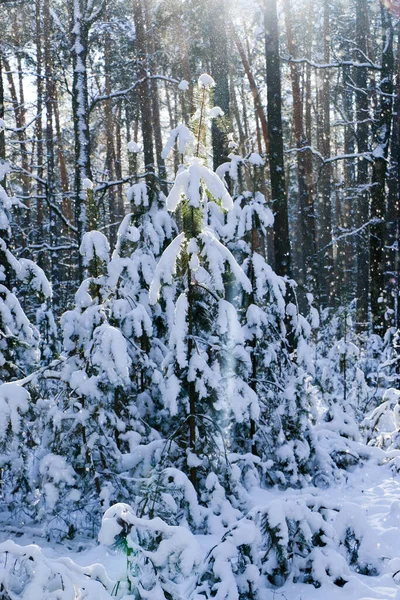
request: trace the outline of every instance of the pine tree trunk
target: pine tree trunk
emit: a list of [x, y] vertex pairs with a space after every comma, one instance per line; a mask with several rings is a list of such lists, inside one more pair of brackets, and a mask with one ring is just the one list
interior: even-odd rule
[[38, 235], [43, 225], [43, 183], [39, 180], [43, 179], [43, 160], [44, 156], [43, 139], [43, 123], [42, 114], [44, 102], [43, 97], [43, 59], [42, 38], [43, 34], [42, 13], [42, 0], [36, 0], [35, 7], [35, 32], [36, 54], [36, 92], [37, 118], [35, 124], [36, 150], [36, 161], [37, 169], [36, 173], [39, 179], [36, 183], [36, 228], [35, 241], [38, 241]]
[[[106, 147], [106, 160], [105, 164], [107, 181], [112, 182], [116, 179], [115, 166], [116, 159], [115, 146], [115, 121], [113, 111], [113, 103], [112, 99], [106, 99], [104, 106], [105, 125]], [[104, 43], [104, 57], [105, 79], [105, 95], [109, 97], [112, 91], [111, 86], [111, 72], [112, 68], [110, 54], [110, 35], [106, 31]], [[122, 219], [122, 214], [118, 214], [118, 208], [116, 198], [116, 189], [113, 185], [108, 188], [107, 194], [109, 211], [109, 223], [111, 224]], [[115, 228], [110, 228], [110, 241], [112, 248], [115, 244], [116, 240], [116, 232]], [[108, 5], [106, 5], [106, 9], [104, 17], [106, 23], [108, 20]]]
[[[350, 236], [342, 239], [338, 243], [338, 268], [339, 278], [338, 293], [342, 304], [348, 305], [350, 299], [354, 297], [355, 291], [353, 283], [353, 276], [356, 264], [354, 259], [355, 253], [354, 239]], [[352, 202], [355, 197], [354, 189], [356, 182], [355, 161], [349, 160], [344, 163], [344, 193], [341, 219], [337, 220], [338, 232], [339, 236], [352, 230], [355, 224], [352, 212]], [[351, 78], [350, 67], [343, 67], [343, 110], [345, 118], [347, 122], [344, 132], [344, 152], [349, 155], [355, 153], [355, 130], [352, 124], [355, 118], [354, 109], [354, 95], [351, 85]]]
[[385, 293], [385, 272], [386, 212], [386, 197], [387, 163], [391, 133], [394, 55], [393, 57], [393, 28], [391, 14], [381, 4], [382, 28], [384, 32], [383, 41], [382, 65], [380, 86], [379, 113], [374, 127], [375, 131], [374, 140], [376, 144], [373, 153], [373, 168], [371, 194], [370, 256], [371, 308], [373, 332], [384, 334], [385, 316], [387, 299]]
[[259, 91], [252, 72], [245, 50], [235, 30], [232, 25], [232, 33], [233, 39], [241, 59], [246, 75], [248, 79], [253, 98], [254, 106], [256, 114], [261, 124], [266, 152], [269, 153], [269, 147], [268, 126], [265, 114], [260, 97]]
[[149, 186], [149, 191], [151, 196], [154, 183], [154, 162], [153, 139], [152, 116], [152, 106], [149, 82], [146, 78], [148, 69], [143, 5], [141, 0], [133, 0], [134, 19], [136, 31], [137, 76], [139, 80], [146, 79], [141, 85], [138, 93], [138, 97], [141, 115], [141, 127], [142, 131], [145, 169], [147, 185]]
[[213, 164], [214, 170], [221, 164], [227, 161], [229, 152], [228, 147], [226, 131], [226, 122], [230, 116], [229, 70], [229, 60], [228, 43], [225, 24], [227, 19], [226, 10], [226, 0], [220, 0], [218, 3], [211, 1], [208, 7], [208, 15], [210, 38], [210, 52], [211, 74], [214, 79], [216, 84], [214, 90], [214, 105], [220, 107], [224, 113], [224, 118], [225, 126], [217, 119], [212, 119], [212, 134]]
[[[300, 236], [302, 251], [302, 262], [300, 270], [301, 277], [299, 283], [303, 285], [306, 291], [315, 293], [315, 284], [317, 272], [316, 236], [314, 202], [308, 186], [307, 177], [307, 167], [306, 162], [309, 151], [300, 151], [306, 144], [303, 121], [303, 107], [299, 66], [291, 61], [290, 68], [293, 102], [293, 123], [296, 146], [298, 150], [297, 157], [298, 206], [301, 219]], [[289, 0], [284, 0], [284, 8], [289, 55], [296, 58], [297, 52], [295, 45], [292, 23], [292, 8]]]
[[274, 242], [275, 270], [280, 275], [291, 275], [291, 257], [288, 222], [288, 210], [284, 170], [283, 145], [281, 83], [277, 11], [276, 0], [265, 0], [265, 43], [266, 65], [267, 95], [268, 106], [267, 112], [269, 127], [269, 158], [272, 200], [275, 215], [274, 228]]
[[[357, 207], [357, 229], [364, 228], [358, 232], [357, 241], [357, 331], [365, 331], [368, 325], [369, 268], [369, 251], [368, 247], [369, 229], [367, 225], [369, 218], [369, 196], [367, 186], [369, 177], [367, 160], [363, 158], [357, 158], [357, 194], [358, 198]], [[366, 69], [356, 68], [356, 80], [357, 88], [355, 94], [356, 103], [357, 135], [357, 151], [359, 155], [368, 151], [369, 124], [369, 100], [366, 92], [368, 83], [368, 74]], [[356, 38], [357, 46], [361, 52], [357, 58], [362, 59], [362, 53], [367, 53], [367, 34], [369, 25], [368, 14], [368, 0], [357, 0], [356, 9]]]
[[17, 129], [17, 137], [19, 144], [21, 159], [21, 165], [24, 171], [23, 171], [21, 179], [22, 179], [23, 194], [26, 199], [30, 189], [30, 183], [29, 172], [30, 170], [28, 157], [25, 127], [25, 113], [23, 108], [21, 105], [21, 98], [19, 98], [11, 69], [10, 63], [5, 55], [3, 53], [2, 58], [4, 68], [7, 74], [7, 78], [12, 102], [14, 113], [15, 122]]
[[388, 301], [388, 307], [391, 312], [391, 325], [396, 329], [400, 327], [400, 280], [399, 276], [400, 268], [400, 246], [399, 242], [400, 236], [400, 29], [398, 26], [397, 47], [397, 72], [396, 93], [394, 99], [394, 103], [391, 146], [391, 157], [388, 186], [388, 239], [387, 262], [387, 270], [389, 294]]
[[[87, 63], [89, 24], [85, 19], [85, 9], [84, 0], [74, 0], [72, 11], [72, 29], [71, 33], [73, 73], [72, 98], [72, 111], [74, 127], [75, 155], [76, 164], [75, 177], [75, 212], [77, 227], [77, 240], [79, 246], [86, 229], [94, 224], [88, 223], [87, 206], [87, 195], [83, 185], [84, 179], [92, 180], [90, 153], [90, 142], [88, 100]], [[81, 254], [79, 252], [79, 277], [83, 278], [83, 267]]]
[[[162, 140], [160, 113], [159, 90], [156, 78], [150, 81], [150, 87], [152, 107], [152, 122], [154, 137], [157, 164], [158, 168], [158, 175], [160, 183], [160, 187], [165, 194], [167, 193], [166, 176], [165, 162], [162, 156], [163, 145]], [[150, 69], [150, 72], [153, 76], [156, 72], [155, 67], [155, 48], [154, 35], [150, 17], [150, 13], [149, 0], [144, 0], [145, 4], [144, 4], [148, 49]]]
[[[1, 52], [0, 53], [0, 119], [4, 119], [5, 114], [4, 97], [3, 72], [3, 62]], [[5, 152], [5, 133], [3, 129], [0, 129], [0, 160], [5, 160], [6, 153]]]
[[[331, 164], [327, 163], [323, 167], [320, 178], [319, 221], [319, 247], [320, 269], [320, 298], [323, 305], [331, 306], [335, 299], [335, 280], [332, 238], [332, 219], [331, 186], [332, 171]], [[330, 80], [328, 71], [323, 68], [322, 73], [323, 79], [321, 93], [321, 111], [322, 125], [321, 148], [324, 158], [330, 158], [331, 152], [330, 109]], [[330, 0], [324, 0], [323, 26], [324, 36], [324, 63], [330, 63]]]

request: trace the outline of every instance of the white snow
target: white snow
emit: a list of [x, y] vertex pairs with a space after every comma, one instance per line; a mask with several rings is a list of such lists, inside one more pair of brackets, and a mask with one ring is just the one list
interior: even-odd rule
[[205, 73], [199, 77], [198, 82], [199, 87], [208, 89], [211, 88], [215, 86], [215, 82], [213, 78], [209, 75]]
[[1, 182], [4, 178], [11, 170], [10, 164], [6, 161], [2, 159], [0, 159], [0, 180]]
[[80, 248], [80, 252], [83, 257], [83, 262], [85, 266], [88, 266], [93, 259], [96, 258], [107, 263], [109, 262], [109, 257], [110, 249], [108, 241], [105, 235], [98, 231], [91, 231], [84, 234]]
[[92, 181], [88, 178], [84, 178], [82, 181], [82, 186], [84, 190], [92, 190], [94, 186]]
[[[348, 475], [347, 480], [326, 490], [311, 488], [284, 491], [252, 489], [251, 495], [256, 511], [267, 505], [271, 507], [268, 515], [277, 517], [285, 503], [298, 511], [296, 499], [301, 501], [313, 498], [321, 506], [331, 507], [337, 504], [343, 511], [335, 526], [339, 534], [349, 523], [353, 527], [363, 527], [363, 554], [368, 559], [377, 555], [383, 558], [378, 576], [365, 576], [347, 567], [347, 583], [340, 588], [325, 576], [321, 588], [289, 579], [280, 589], [265, 589], [263, 596], [266, 600], [322, 600], [398, 600], [400, 588], [400, 546], [398, 542], [400, 521], [400, 478], [389, 465], [383, 466], [372, 462]], [[0, 566], [2, 579], [12, 590], [17, 583], [3, 561], [8, 552], [8, 566], [22, 560], [29, 568], [29, 580], [41, 585], [40, 598], [51, 600], [57, 573], [61, 573], [66, 590], [64, 594], [56, 597], [65, 600], [72, 581], [75, 595], [70, 598], [81, 597], [111, 600], [113, 587], [118, 580], [123, 580], [126, 569], [126, 554], [110, 549], [124, 522], [153, 536], [158, 534], [165, 540], [151, 556], [164, 569], [168, 558], [175, 556], [181, 561], [182, 575], [186, 573], [188, 578], [175, 593], [189, 597], [183, 592], [194, 579], [189, 575], [193, 565], [204, 562], [207, 553], [218, 541], [221, 534], [215, 521], [216, 535], [204, 536], [193, 536], [183, 528], [170, 528], [161, 519], [143, 520], [135, 515], [129, 505], [118, 504], [110, 508], [105, 515], [99, 537], [101, 545], [89, 543], [83, 551], [67, 550], [65, 545], [49, 546], [48, 542], [29, 530], [15, 542], [10, 540], [0, 543]], [[223, 587], [229, 599], [237, 588], [237, 580], [230, 575], [229, 560], [235, 560], [237, 544], [257, 542], [259, 534], [257, 521], [243, 519], [231, 538], [226, 538], [225, 550], [218, 554], [218, 562], [215, 568], [223, 577]], [[322, 577], [327, 564], [333, 573], [346, 569], [338, 555], [333, 555], [328, 549], [315, 558]], [[225, 505], [223, 490], [218, 491], [212, 503], [219, 503], [222, 516], [234, 522], [238, 516], [229, 505]], [[37, 588], [26, 588], [26, 596], [16, 595], [16, 599], [37, 600]], [[210, 490], [219, 483], [216, 476], [210, 473], [207, 484]], [[258, 572], [250, 569], [247, 576], [255, 581], [259, 578]], [[3, 540], [8, 535], [5, 529], [2, 534]], [[233, 512], [228, 518], [228, 506]], [[80, 595], [85, 587], [86, 596]], [[366, 519], [367, 527], [361, 523]], [[222, 593], [222, 586], [217, 590]]]
[[222, 116], [225, 114], [223, 110], [220, 107], [216, 106], [212, 108], [211, 108], [208, 114], [208, 117], [211, 119], [217, 118]]
[[187, 91], [189, 87], [189, 83], [185, 80], [181, 80], [178, 86], [178, 90], [179, 89], [182, 91]]
[[251, 153], [251, 154], [248, 159], [250, 163], [254, 166], [258, 166], [263, 167], [265, 163], [264, 159], [257, 153]]
[[187, 149], [192, 145], [194, 139], [193, 135], [189, 129], [185, 124], [179, 124], [178, 126], [170, 131], [169, 137], [167, 142], [161, 154], [162, 158], [166, 159], [170, 153], [176, 141], [178, 142], [178, 150], [181, 155], [183, 155]]
[[132, 140], [128, 142], [127, 147], [128, 151], [132, 153], [140, 153], [141, 151], [141, 147], [134, 141]]

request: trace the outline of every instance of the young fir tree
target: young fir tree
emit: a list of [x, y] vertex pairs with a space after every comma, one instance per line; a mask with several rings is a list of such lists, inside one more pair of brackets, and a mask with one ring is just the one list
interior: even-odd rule
[[[0, 183], [0, 337], [0, 381], [9, 381], [26, 376], [35, 367], [39, 359], [38, 347], [39, 341], [39, 334], [35, 327], [31, 324], [13, 290], [14, 285], [17, 281], [26, 279], [26, 263], [20, 261], [9, 251], [10, 229], [10, 210], [14, 203], [20, 204], [17, 199], [9, 197]], [[9, 171], [9, 163], [1, 162], [0, 167], [0, 182]]]
[[[36, 296], [42, 302], [48, 302], [51, 297], [51, 287], [39, 266], [27, 259], [17, 259], [9, 249], [10, 233], [10, 210], [14, 204], [23, 209], [27, 208], [15, 198], [10, 198], [1, 184], [0, 186], [0, 406], [0, 449], [1, 491], [2, 499], [10, 510], [24, 503], [26, 498], [33, 499], [34, 487], [30, 477], [30, 468], [31, 458], [36, 442], [34, 432], [36, 418], [35, 407], [25, 386], [30, 383], [34, 369], [40, 365], [40, 348], [41, 342], [38, 330], [32, 325], [15, 293], [17, 289], [23, 292], [23, 302], [29, 308], [30, 300]], [[0, 161], [0, 182], [10, 170], [7, 162]]]
[[218, 503], [217, 496], [232, 491], [235, 484], [231, 462], [232, 455], [237, 449], [233, 429], [241, 429], [243, 441], [248, 438], [241, 450], [252, 452], [248, 434], [252, 421], [258, 420], [259, 408], [256, 394], [246, 382], [251, 363], [236, 310], [226, 298], [225, 281], [228, 273], [238, 287], [250, 293], [251, 283], [227, 247], [221, 243], [215, 231], [207, 223], [207, 207], [210, 202], [218, 203], [224, 211], [232, 209], [232, 200], [222, 181], [204, 165], [200, 157], [203, 143], [207, 135], [207, 117], [216, 115], [216, 109], [208, 110], [208, 95], [213, 83], [211, 76], [202, 75], [199, 80], [199, 109], [196, 120], [195, 156], [189, 160], [187, 166], [182, 165], [167, 199], [167, 207], [173, 212], [179, 208], [182, 231], [165, 250], [157, 266], [150, 292], [150, 303], [155, 304], [161, 300], [173, 303], [173, 318], [168, 320], [169, 351], [163, 363], [164, 376], [160, 384], [160, 415], [165, 436], [171, 440], [171, 447], [179, 449], [175, 465], [188, 475], [201, 500]]
[[[111, 291], [107, 303], [111, 323], [119, 329], [128, 343], [127, 349], [131, 362], [129, 401], [125, 401], [125, 413], [128, 407], [129, 427], [121, 436], [121, 467], [133, 483], [131, 488], [138, 514], [153, 514], [155, 509], [154, 489], [165, 491], [165, 487], [160, 478], [160, 471], [155, 467], [162, 462], [166, 442], [161, 432], [161, 419], [157, 404], [158, 389], [162, 378], [161, 366], [167, 352], [166, 335], [168, 318], [167, 314], [171, 304], [168, 300], [152, 307], [149, 301], [149, 290], [159, 258], [177, 230], [174, 220], [165, 207], [165, 198], [153, 181], [151, 186], [139, 179], [127, 190], [132, 212], [125, 217], [119, 229], [117, 244], [108, 268], [108, 286]], [[131, 152], [139, 150], [135, 144], [130, 143]]]
[[[297, 306], [287, 298], [293, 295], [293, 282], [277, 275], [266, 261], [266, 249], [267, 229], [272, 226], [274, 218], [262, 192], [264, 159], [254, 152], [244, 158], [231, 154], [230, 161], [219, 168], [218, 172], [223, 178], [227, 173], [235, 190], [234, 208], [224, 223], [218, 211], [214, 210], [212, 216], [220, 235], [242, 265], [251, 283], [251, 289], [239, 297], [239, 308], [243, 330], [251, 358], [251, 370], [247, 381], [259, 399], [261, 410], [259, 427], [252, 421], [250, 434], [253, 453], [258, 457], [258, 469], [263, 485], [298, 485], [308, 480], [325, 467], [318, 458], [312, 431], [311, 416], [315, 399], [310, 381], [313, 368], [308, 340], [311, 332], [311, 325], [299, 312]], [[312, 325], [316, 325], [317, 315], [314, 309]]]
[[[161, 378], [160, 367], [166, 353], [164, 334], [166, 320], [164, 306], [154, 308], [149, 305], [148, 292], [159, 256], [176, 230], [174, 222], [164, 207], [164, 200], [155, 187], [138, 180], [127, 190], [132, 212], [125, 217], [119, 229], [116, 248], [110, 260], [107, 238], [97, 230], [84, 234], [80, 250], [87, 276], [75, 296], [75, 308], [63, 314], [61, 321], [64, 338], [64, 347], [59, 367], [49, 375], [44, 392], [50, 399], [55, 390], [50, 377], [59, 378], [65, 385], [52, 401], [47, 401], [47, 429], [37, 470], [42, 497], [37, 506], [44, 516], [46, 510], [56, 512], [72, 525], [70, 535], [79, 519], [84, 520], [88, 505], [92, 507], [90, 519], [98, 520], [101, 511], [113, 501], [122, 501], [134, 497], [139, 511], [145, 510], [152, 470], [160, 461], [165, 442], [155, 427], [158, 421], [154, 390]], [[54, 466], [62, 461], [66, 461], [59, 480], [54, 479]]]
[[[109, 257], [109, 248], [107, 240], [101, 232], [93, 231], [84, 235], [80, 249], [83, 264], [86, 268], [88, 277], [83, 281], [75, 296], [75, 307], [62, 315], [61, 322], [63, 337], [63, 353], [56, 369], [46, 372], [41, 391], [47, 398], [42, 416], [46, 424], [36, 467], [38, 482], [37, 518], [47, 517], [52, 513], [60, 517], [59, 524], [66, 523], [68, 535], [72, 535], [77, 524], [82, 528], [91, 527], [99, 518], [100, 511], [108, 507], [109, 503], [129, 494], [119, 476], [120, 443], [119, 435], [124, 432], [129, 421], [121, 407], [129, 393], [131, 361], [127, 349], [127, 342], [119, 329], [111, 325], [106, 305], [108, 295], [107, 280]], [[54, 395], [54, 387], [51, 382], [58, 379], [58, 393]]]

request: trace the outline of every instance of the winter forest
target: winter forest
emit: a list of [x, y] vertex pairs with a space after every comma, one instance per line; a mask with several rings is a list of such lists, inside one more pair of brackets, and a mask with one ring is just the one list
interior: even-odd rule
[[400, 0], [0, 0], [0, 600], [400, 600], [400, 575]]

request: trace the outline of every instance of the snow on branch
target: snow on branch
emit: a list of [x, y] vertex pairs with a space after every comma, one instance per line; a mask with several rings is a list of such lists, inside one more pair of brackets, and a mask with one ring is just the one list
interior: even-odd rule
[[382, 69], [381, 65], [376, 64], [369, 60], [363, 63], [349, 60], [337, 61], [329, 63], [316, 63], [306, 58], [299, 59], [295, 59], [290, 56], [288, 57], [282, 57], [282, 61], [283, 60], [290, 63], [303, 64], [307, 64], [314, 68], [320, 69], [324, 69], [337, 68], [345, 66], [350, 66], [358, 68], [368, 68], [379, 71]]

